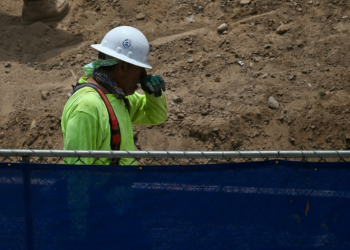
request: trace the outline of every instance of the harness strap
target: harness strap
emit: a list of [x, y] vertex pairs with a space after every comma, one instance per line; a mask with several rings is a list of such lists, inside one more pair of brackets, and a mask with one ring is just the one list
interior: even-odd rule
[[[86, 87], [90, 87], [94, 89], [98, 92], [105, 104], [108, 111], [110, 123], [111, 131], [111, 149], [114, 150], [120, 150], [121, 136], [120, 131], [119, 124], [113, 109], [107, 97], [106, 96], [99, 87], [93, 84], [89, 83], [86, 83], [82, 84], [72, 85], [73, 89], [73, 94], [80, 89]], [[119, 158], [113, 158], [111, 162], [111, 165], [119, 165]]]

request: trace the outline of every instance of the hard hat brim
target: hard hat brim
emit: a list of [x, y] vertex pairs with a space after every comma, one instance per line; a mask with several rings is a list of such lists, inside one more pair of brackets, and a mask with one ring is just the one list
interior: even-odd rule
[[142, 63], [135, 60], [124, 55], [120, 53], [118, 53], [110, 49], [105, 47], [100, 44], [92, 44], [91, 47], [103, 53], [118, 59], [131, 64], [141, 67], [149, 69], [153, 69], [152, 68], [148, 63]]

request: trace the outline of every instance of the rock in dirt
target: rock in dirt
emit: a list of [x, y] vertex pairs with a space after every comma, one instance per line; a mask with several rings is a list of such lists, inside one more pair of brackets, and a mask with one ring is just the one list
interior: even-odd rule
[[177, 104], [182, 103], [183, 99], [182, 101], [182, 98], [175, 95], [173, 95], [173, 102]]
[[113, 21], [110, 25], [110, 26], [112, 29], [118, 27], [122, 25], [117, 21]]
[[202, 111], [201, 112], [202, 117], [203, 116], [207, 116], [209, 114], [208, 111], [204, 110]]
[[271, 97], [273, 96], [269, 97], [269, 102], [268, 100], [269, 108], [276, 110], [280, 109], [279, 108], [279, 104], [277, 100], [273, 97]]
[[30, 126], [30, 130], [34, 129], [36, 127], [36, 123], [37, 124], [35, 119], [32, 120], [34, 121], [32, 121]]
[[5, 63], [4, 67], [6, 68], [10, 68], [11, 67], [11, 63], [10, 62], [6, 62], [8, 63]]
[[296, 76], [294, 75], [292, 75], [288, 77], [288, 80], [292, 81], [296, 79]]
[[184, 119], [185, 118], [185, 114], [183, 113], [178, 113], [178, 116], [177, 114], [178, 119]]
[[0, 132], [0, 139], [3, 139], [4, 137], [4, 132]]
[[221, 24], [221, 25], [217, 27], [217, 31], [220, 33], [221, 33], [227, 30], [228, 29], [228, 25], [225, 23]]
[[290, 25], [283, 24], [279, 26], [276, 31], [278, 33], [276, 34], [282, 35], [289, 31], [290, 29]]
[[188, 48], [190, 49], [187, 49], [187, 53], [189, 53], [193, 54], [194, 50], [192, 48]]
[[241, 0], [240, 3], [242, 5], [247, 5], [251, 3], [251, 0]]
[[145, 14], [143, 13], [138, 13], [136, 16], [136, 20], [144, 20], [145, 18]]
[[41, 93], [41, 97], [43, 100], [47, 100], [48, 96], [50, 95], [49, 91], [42, 91]]

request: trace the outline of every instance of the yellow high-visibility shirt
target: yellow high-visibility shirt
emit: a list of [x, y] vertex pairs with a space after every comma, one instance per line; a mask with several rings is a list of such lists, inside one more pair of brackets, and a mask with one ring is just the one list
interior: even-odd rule
[[[105, 104], [97, 91], [89, 87], [85, 87], [80, 89], [71, 96], [64, 107], [61, 123], [65, 150], [111, 150], [111, 133], [109, 115]], [[110, 102], [119, 123], [121, 138], [120, 150], [131, 151], [135, 151], [133, 131], [132, 125], [156, 125], [164, 122], [167, 118], [167, 105], [164, 93], [159, 97], [155, 97], [146, 93], [143, 95], [135, 93], [126, 97], [130, 103], [130, 108], [128, 112], [123, 99], [118, 99], [112, 94], [105, 94]], [[95, 158], [65, 158], [66, 163], [70, 164], [105, 165], [109, 165], [111, 159], [105, 158], [93, 159]], [[119, 165], [137, 165], [135, 159], [129, 158], [121, 158]], [[87, 78], [81, 78], [79, 83], [85, 83]]]

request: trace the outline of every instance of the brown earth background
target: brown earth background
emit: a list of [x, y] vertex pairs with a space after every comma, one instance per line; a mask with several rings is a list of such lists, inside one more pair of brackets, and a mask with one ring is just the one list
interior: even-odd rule
[[[70, 0], [72, 6], [69, 13], [62, 21], [55, 23], [39, 23], [23, 26], [20, 21], [23, 0], [12, 0], [0, 2], [0, 149], [63, 149], [63, 144], [60, 123], [63, 108], [73, 85], [82, 74], [81, 67], [97, 58], [97, 53], [89, 44], [99, 43], [110, 29], [122, 25], [134, 26], [144, 33], [152, 46], [149, 62], [153, 67], [149, 73], [162, 75], [166, 83], [169, 117], [165, 123], [158, 126], [134, 126], [135, 142], [138, 150], [331, 150], [350, 149], [350, 111], [349, 107], [350, 77], [350, 3], [346, 0], [298, 0], [294, 1], [284, 0], [134, 0]], [[216, 28], [223, 23], [227, 23], [228, 31], [219, 33]], [[269, 102], [271, 96], [278, 102], [279, 109], [271, 108]]]

